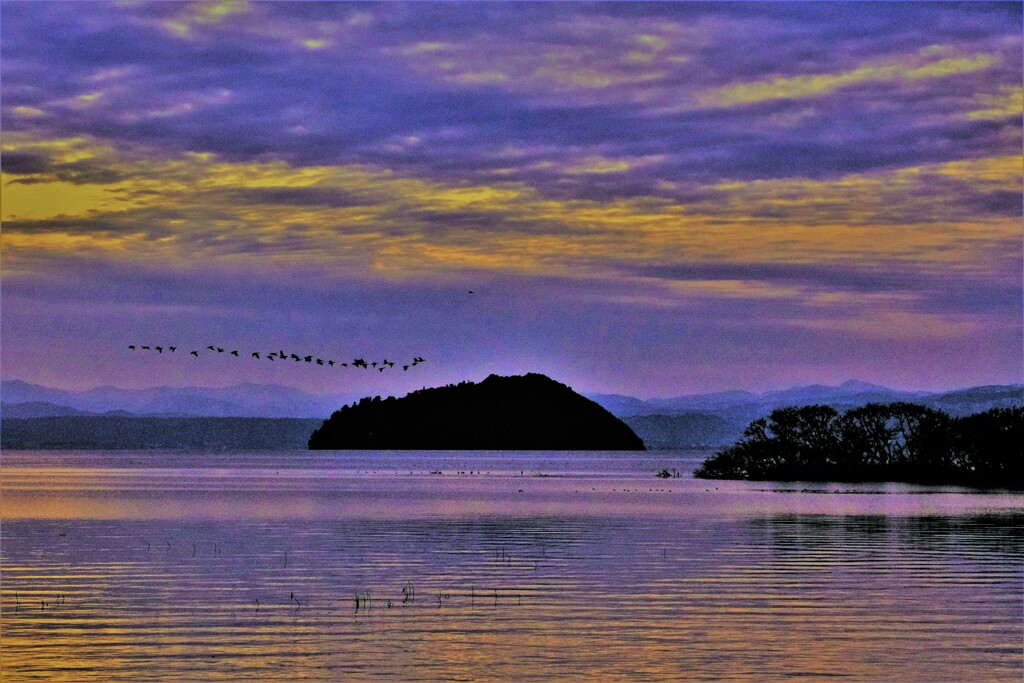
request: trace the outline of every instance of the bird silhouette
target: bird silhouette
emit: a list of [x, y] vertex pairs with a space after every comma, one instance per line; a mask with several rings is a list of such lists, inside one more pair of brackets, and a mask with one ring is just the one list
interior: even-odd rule
[[198, 352], [194, 350], [192, 352], [191, 350], [191, 355], [198, 357]]
[[206, 347], [213, 352], [215, 350], [215, 347], [212, 345]]
[[385, 368], [383, 367], [379, 368], [378, 369], [379, 372], [383, 372]]
[[304, 358], [305, 362], [309, 363], [312, 362], [312, 356], [305, 356]]
[[136, 349], [136, 345], [133, 344], [128, 346], [129, 349], [134, 350]]
[[146, 350], [150, 350], [150, 346], [144, 345], [140, 347], [142, 348], [140, 349]]
[[290, 357], [295, 360], [297, 361], [301, 361], [301, 358], [297, 355], [293, 353]]
[[219, 353], [223, 353], [224, 351], [224, 349], [219, 347], [217, 347], [216, 351]]
[[238, 352], [237, 350], [233, 350], [229, 353], [232, 355], [237, 357], [238, 356]]
[[155, 348], [158, 352], [162, 354], [163, 350], [163, 347], [161, 346], [156, 346]]
[[316, 359], [316, 364], [321, 365], [323, 365], [324, 364], [322, 360], [322, 359], [317, 358], [319, 359]]
[[330, 366], [332, 366], [336, 363], [332, 360], [328, 360], [327, 363]]
[[259, 353], [257, 352], [253, 352], [252, 355], [253, 358], [259, 359], [260, 357]]
[[175, 352], [177, 347], [173, 346], [170, 346], [168, 347], [171, 352]]
[[403, 365], [403, 371], [407, 371], [409, 369], [409, 365]]

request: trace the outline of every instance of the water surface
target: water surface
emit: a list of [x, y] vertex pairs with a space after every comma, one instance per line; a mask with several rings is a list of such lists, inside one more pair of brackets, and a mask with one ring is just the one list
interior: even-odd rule
[[[943, 487], [700, 481], [688, 475], [705, 454], [690, 452], [606, 453], [265, 453], [257, 454], [4, 452], [0, 474], [2, 527], [0, 609], [0, 667], [5, 681], [24, 680], [685, 680], [1020, 681], [1022, 674], [1024, 496]], [[675, 467], [684, 476], [659, 480], [653, 472]]]

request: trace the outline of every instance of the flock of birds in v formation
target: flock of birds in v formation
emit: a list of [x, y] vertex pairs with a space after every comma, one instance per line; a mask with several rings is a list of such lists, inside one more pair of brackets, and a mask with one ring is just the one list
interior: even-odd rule
[[[302, 362], [324, 366], [354, 367], [364, 369], [375, 369], [379, 372], [396, 367], [398, 363], [386, 359], [368, 362], [362, 358], [357, 358], [347, 362], [337, 362], [332, 359], [325, 360], [311, 355], [301, 355], [294, 353], [286, 353], [283, 349], [262, 354], [257, 351], [251, 352], [251, 357], [258, 360], [262, 358], [272, 361], [278, 360], [285, 361]], [[162, 346], [131, 344], [127, 346], [131, 350], [157, 351], [161, 355], [165, 350], [171, 353], [177, 352], [178, 346]], [[228, 351], [224, 348], [209, 344], [206, 349], [217, 354], [227, 353], [231, 356], [239, 357], [239, 350]], [[401, 364], [403, 371], [408, 371], [412, 367], [425, 362], [424, 358], [417, 356], [410, 361]], [[199, 350], [192, 350], [189, 355], [199, 357]]]

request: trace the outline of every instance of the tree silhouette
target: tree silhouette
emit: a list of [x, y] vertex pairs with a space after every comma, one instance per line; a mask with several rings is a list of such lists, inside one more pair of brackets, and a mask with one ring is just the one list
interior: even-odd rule
[[1024, 488], [1024, 408], [999, 408], [955, 420], [935, 409], [909, 403], [868, 404], [841, 414], [829, 406], [810, 406], [775, 409], [768, 417], [752, 421], [740, 441], [708, 458], [695, 473], [696, 477], [822, 481], [910, 481]]

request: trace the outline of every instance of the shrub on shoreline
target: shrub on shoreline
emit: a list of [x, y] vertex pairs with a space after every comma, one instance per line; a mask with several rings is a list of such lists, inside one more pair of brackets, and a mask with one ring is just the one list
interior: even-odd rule
[[707, 459], [694, 474], [699, 478], [826, 481], [898, 481], [1024, 488], [1024, 407], [998, 408], [960, 418], [952, 418], [942, 411], [910, 403], [870, 404], [841, 413], [829, 406], [817, 405], [776, 409], [766, 418], [755, 420], [746, 428], [742, 440]]

